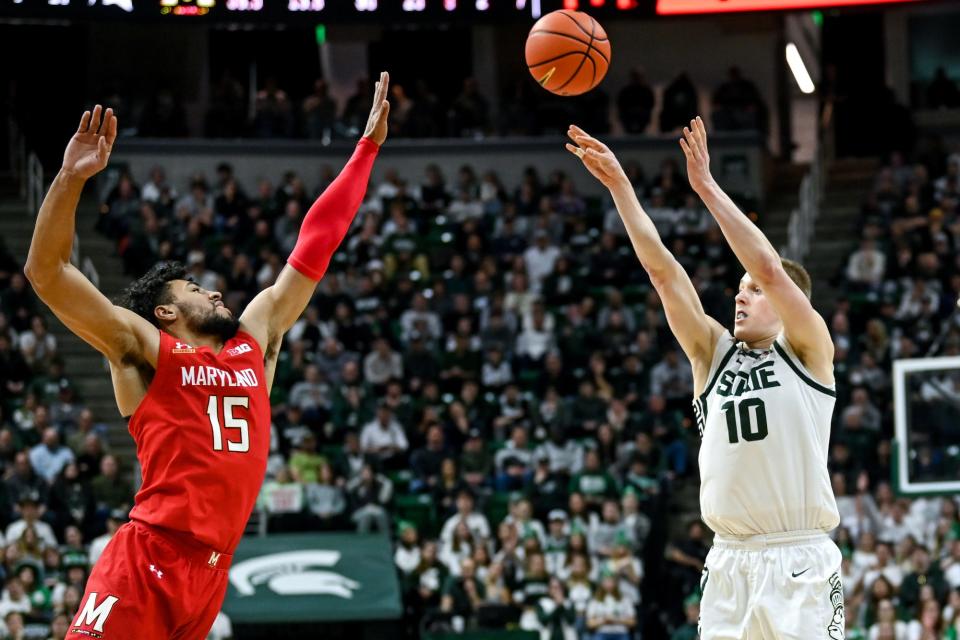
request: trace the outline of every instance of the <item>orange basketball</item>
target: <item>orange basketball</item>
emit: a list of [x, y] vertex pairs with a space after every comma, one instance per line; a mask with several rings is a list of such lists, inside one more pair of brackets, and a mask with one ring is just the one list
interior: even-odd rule
[[610, 43], [604, 29], [590, 16], [580, 11], [558, 10], [545, 15], [535, 23], [528, 36], [525, 48], [525, 56], [528, 69], [538, 83], [552, 93], [567, 96], [583, 94], [599, 84], [607, 72], [611, 57]]

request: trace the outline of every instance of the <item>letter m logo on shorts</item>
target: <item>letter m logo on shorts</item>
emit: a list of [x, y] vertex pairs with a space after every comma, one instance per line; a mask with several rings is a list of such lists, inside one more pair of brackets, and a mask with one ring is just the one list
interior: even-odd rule
[[83, 606], [80, 610], [74, 622], [74, 627], [91, 627], [98, 633], [103, 633], [103, 627], [113, 607], [118, 600], [115, 596], [108, 596], [97, 606], [97, 600], [98, 594], [95, 592], [91, 592]]

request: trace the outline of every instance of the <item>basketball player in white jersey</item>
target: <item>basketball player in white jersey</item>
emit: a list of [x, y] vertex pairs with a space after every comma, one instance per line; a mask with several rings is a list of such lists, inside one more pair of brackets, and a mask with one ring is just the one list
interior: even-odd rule
[[841, 553], [826, 534], [840, 523], [827, 469], [831, 417], [835, 401], [832, 342], [827, 325], [810, 303], [810, 278], [800, 265], [780, 258], [773, 246], [713, 180], [710, 171], [705, 127], [699, 117], [685, 130], [680, 143], [686, 156], [689, 183], [709, 209], [745, 271], [735, 301], [734, 333], [706, 314], [689, 277], [661, 241], [615, 156], [607, 147], [576, 127], [570, 127], [568, 148], [609, 189], [641, 263], [662, 300], [669, 326], [692, 364], [694, 379], [694, 405], [700, 430], [701, 510], [705, 522], [716, 533], [702, 579], [700, 640], [842, 640], [845, 626], [840, 570]]

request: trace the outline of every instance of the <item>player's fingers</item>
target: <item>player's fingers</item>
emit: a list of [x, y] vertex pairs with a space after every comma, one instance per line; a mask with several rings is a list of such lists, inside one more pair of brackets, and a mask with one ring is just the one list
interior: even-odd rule
[[98, 157], [101, 162], [104, 162], [108, 158], [110, 150], [107, 141], [105, 137], [100, 137], [98, 141]]
[[77, 133], [85, 133], [89, 125], [91, 117], [91, 111], [84, 111], [80, 123], [78, 127]]
[[697, 120], [699, 130], [703, 143], [706, 144], [707, 138], [707, 133], [705, 125], [701, 117], [697, 116], [696, 120]]
[[702, 150], [704, 142], [701, 133], [701, 126], [697, 119], [691, 120], [691, 131], [693, 138], [697, 145], [698, 150]]
[[388, 101], [384, 100], [382, 103], [380, 119], [385, 122], [388, 118], [390, 110], [390, 104]]
[[377, 83], [377, 89], [375, 98], [375, 102], [379, 103], [383, 101], [386, 96], [387, 91], [388, 87], [388, 81], [387, 76], [385, 72], [381, 72], [379, 79]]
[[692, 147], [696, 148], [698, 145], [698, 140], [696, 132], [696, 121], [692, 119], [689, 126], [685, 128], [685, 134], [688, 134], [687, 138]]
[[693, 135], [689, 128], [684, 127], [683, 132], [684, 137], [687, 147], [690, 152], [690, 156], [696, 159], [699, 159], [699, 155], [697, 145]]
[[578, 157], [578, 158], [583, 159], [584, 157], [584, 153], [583, 149], [575, 145], [569, 143], [565, 143], [565, 148], [570, 152]]
[[687, 158], [690, 159], [692, 155], [692, 153], [689, 146], [684, 138], [679, 139], [679, 143], [683, 150]]
[[116, 140], [118, 127], [118, 119], [113, 113], [112, 109], [108, 109], [106, 118], [107, 120], [104, 134], [108, 145], [112, 146]]
[[572, 133], [571, 138], [580, 146], [586, 149], [594, 149], [598, 151], [603, 151], [607, 148], [602, 143], [589, 135], [579, 130], [579, 133], [575, 132]]
[[90, 125], [90, 132], [95, 133], [99, 132], [100, 127], [102, 123], [102, 105], [96, 104], [93, 110], [92, 117]]

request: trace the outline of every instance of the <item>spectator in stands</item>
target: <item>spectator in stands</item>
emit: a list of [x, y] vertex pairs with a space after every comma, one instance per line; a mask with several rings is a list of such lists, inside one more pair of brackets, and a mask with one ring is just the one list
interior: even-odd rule
[[766, 126], [766, 114], [765, 107], [755, 84], [742, 76], [739, 67], [733, 66], [728, 71], [728, 78], [718, 86], [713, 96], [713, 118], [714, 126], [718, 131], [731, 130], [751, 130], [764, 131]]
[[0, 389], [0, 399], [7, 403], [14, 399], [22, 397], [31, 376], [31, 371], [28, 364], [19, 351], [12, 348], [12, 344], [7, 334], [0, 334], [0, 381], [3, 385]]
[[[0, 598], [0, 616], [6, 621], [8, 634], [10, 631], [10, 626], [8, 618], [11, 613], [17, 613], [26, 614], [30, 613], [32, 607], [29, 595], [24, 589], [23, 585], [18, 577], [12, 576], [7, 581]], [[22, 618], [20, 623], [22, 626]]]
[[457, 497], [456, 504], [457, 512], [444, 523], [440, 533], [440, 540], [447, 542], [452, 540], [455, 529], [460, 522], [465, 523], [470, 534], [477, 541], [489, 540], [491, 533], [490, 526], [485, 515], [475, 510], [475, 496], [469, 489], [462, 489]]
[[45, 509], [44, 504], [40, 502], [40, 495], [32, 490], [20, 495], [17, 504], [17, 510], [21, 518], [9, 524], [5, 532], [5, 539], [10, 543], [20, 540], [25, 531], [30, 530], [37, 536], [42, 544], [51, 547], [57, 547], [57, 540], [52, 528], [49, 524], [40, 519]]
[[256, 96], [255, 111], [253, 122], [253, 131], [256, 137], [265, 138], [287, 138], [292, 136], [293, 132], [294, 121], [291, 104], [286, 92], [279, 88], [275, 78], [267, 78], [264, 88], [257, 92]]
[[868, 291], [877, 291], [882, 284], [886, 269], [886, 257], [881, 251], [877, 249], [875, 241], [870, 238], [866, 238], [861, 241], [860, 249], [850, 256], [845, 272], [846, 277], [849, 282]]
[[488, 125], [488, 114], [489, 108], [487, 99], [480, 92], [476, 78], [468, 77], [464, 79], [462, 90], [453, 103], [451, 113], [451, 128], [454, 135], [459, 136], [470, 136], [481, 135], [485, 133]]
[[348, 505], [347, 500], [343, 487], [343, 479], [336, 478], [333, 471], [332, 465], [325, 461], [319, 468], [318, 475], [316, 482], [306, 484], [306, 498], [309, 510], [313, 514], [315, 527], [322, 530], [343, 528], [346, 520], [345, 513]]
[[364, 426], [360, 438], [360, 444], [364, 453], [376, 459], [386, 468], [401, 468], [405, 463], [406, 453], [409, 448], [409, 443], [402, 427], [395, 418], [389, 406], [381, 402], [377, 409], [376, 418]]
[[635, 68], [630, 71], [628, 83], [621, 89], [617, 99], [619, 116], [622, 127], [627, 133], [636, 134], [641, 134], [645, 132], [650, 122], [655, 103], [654, 92], [647, 82], [645, 75], [641, 69]]
[[302, 112], [306, 136], [311, 139], [325, 139], [329, 140], [333, 133], [338, 109], [335, 100], [330, 96], [325, 80], [317, 78], [314, 83], [313, 92], [303, 100]]
[[28, 451], [20, 451], [15, 455], [12, 473], [4, 480], [7, 494], [16, 503], [22, 496], [33, 495], [38, 502], [45, 503], [47, 495], [47, 484], [34, 470], [30, 462]]
[[89, 557], [90, 567], [94, 566], [110, 541], [119, 529], [129, 519], [127, 511], [117, 509], [109, 512], [106, 518], [106, 532], [102, 535], [92, 540], [89, 549]]
[[494, 462], [497, 470], [496, 485], [498, 491], [509, 491], [522, 489], [533, 472], [533, 453], [528, 447], [528, 437], [526, 429], [522, 426], [516, 426], [511, 431], [510, 438], [502, 449], [496, 453]]
[[549, 471], [569, 477], [580, 472], [583, 465], [584, 450], [582, 445], [575, 440], [567, 437], [566, 431], [562, 425], [554, 424], [550, 429], [550, 439], [537, 447], [537, 456], [545, 457], [549, 464]]
[[674, 631], [670, 636], [670, 640], [697, 640], [699, 635], [698, 630], [698, 625], [700, 614], [700, 598], [698, 594], [693, 594], [684, 601], [685, 623]]
[[587, 612], [587, 628], [592, 631], [596, 640], [629, 640], [631, 632], [636, 623], [634, 607], [619, 591], [614, 574], [607, 572], [602, 575], [599, 587], [588, 605]]
[[329, 463], [326, 458], [317, 452], [317, 438], [312, 432], [308, 431], [302, 435], [299, 445], [290, 457], [289, 466], [291, 477], [297, 482], [304, 484], [315, 483], [319, 481], [322, 468]]
[[443, 429], [439, 424], [433, 423], [427, 430], [425, 447], [417, 450], [412, 454], [410, 464], [414, 477], [410, 487], [412, 491], [432, 491], [437, 485], [440, 479], [442, 466], [448, 455]]
[[660, 131], [666, 133], [687, 125], [696, 116], [698, 109], [698, 101], [696, 89], [686, 72], [682, 72], [666, 87], [664, 91], [660, 116]]
[[75, 457], [70, 448], [61, 444], [59, 434], [56, 428], [51, 427], [44, 430], [42, 443], [32, 448], [29, 455], [32, 468], [48, 483], [52, 483], [53, 479], [58, 475], [65, 465], [74, 462]]
[[0, 294], [0, 305], [14, 330], [22, 333], [32, 328], [32, 319], [37, 314], [36, 298], [22, 273], [18, 271], [11, 274], [9, 285]]
[[391, 348], [390, 344], [386, 338], [379, 338], [373, 342], [373, 350], [364, 359], [363, 366], [365, 380], [376, 388], [382, 389], [390, 379], [403, 379], [403, 357]]
[[485, 586], [476, 576], [476, 568], [472, 559], [466, 557], [461, 563], [459, 569], [459, 576], [450, 576], [443, 587], [440, 610], [445, 614], [465, 620], [456, 626], [462, 630], [471, 620], [482, 603], [485, 596]]
[[371, 464], [365, 464], [359, 476], [346, 485], [352, 512], [351, 519], [356, 525], [358, 533], [366, 533], [374, 529], [381, 533], [388, 533], [390, 520], [386, 509], [392, 500], [393, 492], [392, 482], [384, 476], [376, 473]]
[[57, 343], [55, 337], [48, 332], [46, 322], [42, 316], [37, 315], [32, 318], [30, 331], [19, 334], [19, 345], [22, 354], [29, 367], [38, 373], [46, 371], [57, 354]]
[[119, 510], [128, 511], [133, 505], [133, 493], [129, 482], [121, 476], [117, 459], [109, 454], [102, 457], [100, 468], [100, 474], [92, 480], [91, 486], [98, 513], [102, 516], [108, 512]]

